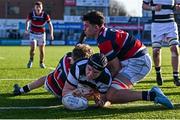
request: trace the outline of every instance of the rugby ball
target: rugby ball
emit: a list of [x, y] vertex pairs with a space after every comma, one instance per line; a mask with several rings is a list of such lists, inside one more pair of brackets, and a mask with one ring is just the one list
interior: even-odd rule
[[65, 95], [62, 97], [62, 104], [63, 104], [65, 108], [72, 110], [86, 110], [84, 109], [88, 108], [88, 100], [86, 98], [82, 97], [77, 97], [72, 95], [72, 93], [69, 93]]

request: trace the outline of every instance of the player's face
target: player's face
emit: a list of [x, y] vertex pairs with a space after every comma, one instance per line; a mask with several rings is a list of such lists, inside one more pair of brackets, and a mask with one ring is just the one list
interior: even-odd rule
[[86, 69], [86, 76], [88, 80], [92, 80], [97, 78], [97, 76], [98, 78], [101, 73], [101, 71], [97, 70], [91, 66], [87, 64]]
[[37, 15], [41, 14], [43, 9], [42, 5], [35, 5], [35, 7], [34, 8]]
[[93, 25], [88, 22], [89, 21], [85, 21], [83, 22], [84, 26], [84, 31], [87, 37], [92, 38], [96, 38], [96, 36], [97, 36], [99, 32], [98, 33], [99, 28], [98, 25]]

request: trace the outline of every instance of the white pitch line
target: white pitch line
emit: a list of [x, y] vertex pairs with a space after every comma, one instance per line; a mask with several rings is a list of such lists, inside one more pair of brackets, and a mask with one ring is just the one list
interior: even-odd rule
[[47, 109], [58, 108], [63, 105], [58, 105], [56, 106], [36, 106], [22, 107], [0, 107], [0, 110], [5, 110], [18, 109], [22, 110], [23, 109]]
[[53, 67], [47, 67], [47, 69], [54, 70], [56, 69]]
[[[47, 109], [58, 108], [62, 106], [63, 105], [58, 105], [56, 106], [36, 106], [22, 107], [15, 106], [13, 107], [0, 107], [0, 110], [26, 110], [29, 109], [27, 110], [36, 109]], [[140, 104], [139, 102], [139, 104], [135, 103], [131, 104], [132, 103], [128, 104], [118, 104], [114, 105], [116, 104], [112, 105], [112, 108], [114, 106], [118, 106], [116, 105], [121, 106], [128, 106], [126, 107], [131, 106], [147, 106], [152, 105], [153, 107], [154, 104], [153, 103], [149, 103], [148, 105], [148, 103], [144, 104]], [[180, 103], [174, 103], [174, 105], [178, 104], [177, 105]], [[157, 105], [155, 104], [155, 106], [160, 106], [162, 105]]]
[[0, 57], [0, 60], [4, 60], [6, 58], [4, 57]]
[[13, 78], [15, 79], [11, 78], [4, 78], [6, 79], [1, 78], [0, 81], [14, 81], [12, 80], [22, 81], [20, 80], [25, 81], [23, 80], [28, 81], [33, 80], [37, 80], [39, 78]]

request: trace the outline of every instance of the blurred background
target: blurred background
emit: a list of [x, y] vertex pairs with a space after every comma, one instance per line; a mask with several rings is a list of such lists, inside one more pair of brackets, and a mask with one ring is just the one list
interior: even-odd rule
[[[72, 45], [76, 44], [80, 36], [83, 26], [81, 20], [81, 16], [86, 13], [90, 10], [97, 10], [103, 12], [106, 18], [106, 26], [124, 30], [128, 32], [138, 38], [142, 40], [145, 45], [151, 45], [150, 34], [151, 18], [152, 14], [150, 11], [146, 11], [142, 10], [142, 0], [39, 0], [43, 2], [45, 11], [50, 14], [54, 28], [54, 34], [55, 40], [51, 43], [54, 45]], [[0, 45], [27, 45], [29, 44], [28, 40], [28, 36], [24, 36], [25, 25], [25, 21], [28, 13], [32, 11], [34, 4], [35, 0], [0, 0]], [[176, 20], [179, 26], [180, 24], [180, 16], [178, 12], [176, 12]], [[87, 42], [89, 44], [96, 44], [96, 41], [88, 39]], [[46, 30], [47, 36], [47, 44], [49, 44], [49, 29]]]

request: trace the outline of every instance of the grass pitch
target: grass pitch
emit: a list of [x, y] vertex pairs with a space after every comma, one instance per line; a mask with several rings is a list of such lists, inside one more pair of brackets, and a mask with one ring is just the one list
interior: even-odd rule
[[[52, 95], [47, 92], [42, 88], [30, 92], [30, 93], [20, 96], [15, 97], [12, 95], [13, 85], [17, 83], [22, 86], [42, 76], [46, 75], [55, 68], [59, 60], [66, 52], [71, 51], [73, 47], [69, 46], [54, 46], [46, 47], [46, 52], [45, 61], [47, 68], [42, 70], [39, 66], [39, 52], [37, 48], [36, 53], [32, 70], [25, 68], [29, 58], [29, 46], [0, 46], [0, 119], [9, 119], [13, 118], [18, 119], [180, 119], [180, 87], [176, 87], [173, 83], [172, 70], [170, 59], [170, 55], [169, 48], [163, 48], [162, 55], [162, 72], [164, 80], [164, 84], [160, 87], [168, 97], [172, 100], [175, 105], [175, 109], [171, 110], [167, 109], [160, 105], [155, 105], [151, 102], [145, 102], [141, 101], [124, 104], [113, 105], [109, 108], [102, 108], [96, 109], [91, 107], [84, 111], [73, 111], [67, 110], [61, 105], [59, 100]], [[155, 72], [153, 68], [151, 73], [143, 80], [134, 87], [134, 89], [139, 90], [147, 90], [156, 85], [155, 76]], [[94, 51], [98, 52], [97, 47], [94, 47]], [[153, 49], [149, 48], [149, 53], [152, 54], [151, 50]]]

